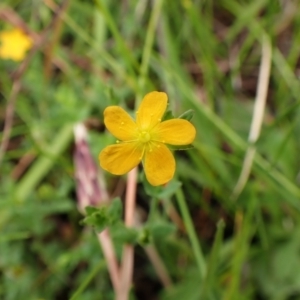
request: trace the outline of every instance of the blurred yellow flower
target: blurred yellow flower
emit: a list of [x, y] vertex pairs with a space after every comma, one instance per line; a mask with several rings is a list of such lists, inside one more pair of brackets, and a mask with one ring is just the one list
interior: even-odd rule
[[142, 161], [144, 167], [147, 180], [154, 186], [165, 184], [173, 178], [175, 170], [175, 160], [171, 152], [165, 144], [176, 145], [187, 145], [192, 143], [195, 137], [196, 133], [195, 127], [188, 121], [183, 119], [173, 119], [161, 121], [167, 107], [167, 103], [168, 99], [166, 93], [154, 91], [146, 95], [142, 101], [136, 113], [136, 122], [123, 108], [116, 106], [110, 106], [105, 109], [104, 114], [104, 122], [107, 128], [119, 141], [115, 144], [107, 147], [103, 149], [99, 156], [100, 164], [102, 168], [116, 175], [121, 175], [126, 173], [135, 167]]
[[16, 28], [17, 29], [13, 29], [0, 32], [0, 58], [7, 59], [11, 59], [15, 61], [20, 61], [24, 59], [27, 50], [31, 48], [33, 43], [32, 39], [22, 31], [21, 30]]

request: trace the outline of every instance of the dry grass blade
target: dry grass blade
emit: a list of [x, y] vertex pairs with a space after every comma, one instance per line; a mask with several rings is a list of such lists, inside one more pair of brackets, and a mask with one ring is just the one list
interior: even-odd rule
[[259, 75], [257, 88], [257, 92], [255, 101], [253, 114], [251, 126], [248, 139], [249, 143], [249, 146], [246, 153], [241, 173], [233, 192], [232, 197], [233, 199], [237, 199], [246, 184], [250, 174], [256, 150], [254, 143], [258, 140], [260, 133], [262, 125], [266, 102], [269, 83], [271, 64], [272, 53], [271, 46], [269, 39], [265, 36], [262, 41], [262, 56]]

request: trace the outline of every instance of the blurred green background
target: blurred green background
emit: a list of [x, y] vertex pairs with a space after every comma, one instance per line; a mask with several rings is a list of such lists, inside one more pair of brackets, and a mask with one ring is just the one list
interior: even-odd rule
[[[145, 251], [145, 243], [139, 241], [135, 247], [135, 263], [131, 299], [213, 299], [269, 299], [273, 300], [300, 299], [300, 155], [299, 78], [300, 58], [300, 1], [278, 0], [165, 1], [161, 0], [83, 1], [2, 0], [0, 6], [0, 31], [20, 26], [34, 41], [34, 46], [24, 62], [0, 59], [0, 124], [2, 129], [11, 121], [8, 139], [0, 132], [1, 145], [8, 142], [0, 158], [0, 299], [56, 300], [65, 299], [114, 299], [114, 294], [104, 258], [94, 230], [80, 223], [83, 217], [77, 207], [75, 172], [73, 157], [75, 148], [73, 128], [76, 123], [84, 123], [88, 130], [88, 143], [95, 162], [100, 151], [115, 140], [103, 126], [103, 110], [109, 105], [119, 105], [131, 112], [146, 93], [154, 90], [165, 91], [169, 97], [169, 106], [176, 117], [189, 109], [195, 110], [192, 122], [198, 131], [193, 150], [175, 152], [177, 166], [176, 179], [165, 194], [161, 191], [157, 194], [139, 178], [137, 193], [137, 207], [143, 210], [143, 220], [151, 230], [147, 231], [150, 244], [154, 245], [172, 281], [172, 286], [163, 285]], [[108, 194], [124, 199], [127, 176], [119, 177], [99, 171]], [[254, 139], [248, 138], [252, 123], [259, 124], [259, 114], [263, 115], [262, 126]], [[114, 238], [117, 254], [121, 253], [123, 239], [116, 233]], [[260, 84], [267, 92], [265, 105], [263, 97], [257, 90]], [[242, 185], [239, 179], [242, 171], [249, 174]], [[192, 216], [190, 224], [184, 214]], [[250, 163], [245, 163], [246, 152]]]

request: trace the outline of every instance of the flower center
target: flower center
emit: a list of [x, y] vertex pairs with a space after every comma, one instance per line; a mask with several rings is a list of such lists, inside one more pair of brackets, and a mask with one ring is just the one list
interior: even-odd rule
[[151, 136], [149, 132], [145, 131], [141, 131], [143, 132], [140, 132], [139, 136], [139, 140], [143, 143], [147, 143], [151, 140]]

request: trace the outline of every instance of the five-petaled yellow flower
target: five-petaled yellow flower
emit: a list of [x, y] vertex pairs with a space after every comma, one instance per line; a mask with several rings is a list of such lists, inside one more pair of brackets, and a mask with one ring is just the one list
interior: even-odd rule
[[32, 47], [33, 43], [32, 39], [21, 31], [22, 30], [15, 28], [17, 29], [13, 29], [0, 32], [0, 57], [4, 59], [11, 59], [15, 61], [20, 61], [24, 59], [27, 50], [28, 50]]
[[135, 167], [142, 161], [143, 163], [147, 180], [154, 186], [165, 184], [172, 179], [175, 171], [175, 159], [166, 144], [175, 145], [187, 145], [192, 143], [195, 137], [196, 132], [195, 128], [189, 121], [182, 119], [171, 119], [162, 122], [162, 118], [166, 110], [168, 99], [166, 93], [154, 91], [146, 95], [140, 105], [136, 114], [136, 122], [131, 117], [125, 110], [118, 106], [110, 106], [105, 109], [104, 114], [104, 122], [107, 128], [119, 141], [115, 144], [107, 147], [103, 149], [99, 156], [100, 164], [102, 168], [116, 175], [121, 175], [126, 173]]

